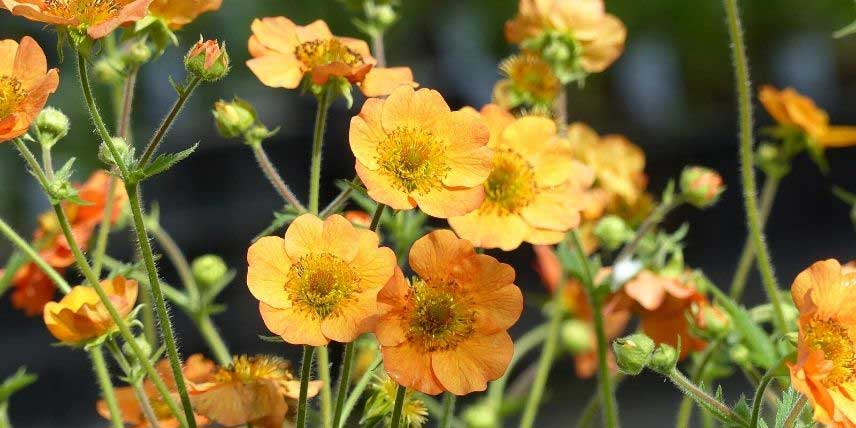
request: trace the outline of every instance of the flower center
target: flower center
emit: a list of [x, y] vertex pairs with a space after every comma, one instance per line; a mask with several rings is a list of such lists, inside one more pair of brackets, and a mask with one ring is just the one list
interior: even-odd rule
[[497, 152], [494, 157], [493, 168], [485, 183], [486, 199], [483, 209], [499, 215], [516, 214], [530, 203], [534, 197], [536, 189], [534, 174], [528, 163], [519, 154], [506, 150]]
[[91, 24], [105, 21], [116, 16], [121, 8], [116, 0], [44, 0], [43, 11], [50, 15], [66, 19], [74, 19], [79, 21], [84, 24]]
[[362, 55], [349, 48], [339, 40], [334, 38], [323, 40], [315, 40], [304, 42], [299, 45], [295, 48], [295, 56], [303, 65], [306, 70], [310, 70], [317, 67], [337, 62], [343, 63], [353, 67], [364, 63]]
[[455, 295], [454, 290], [457, 284], [451, 283], [430, 284], [419, 278], [414, 278], [411, 289], [414, 308], [411, 314], [407, 336], [421, 348], [429, 352], [451, 349], [462, 341], [471, 336], [474, 330], [475, 312], [470, 309], [466, 301]]
[[561, 84], [559, 80], [555, 75], [549, 65], [535, 54], [525, 53], [526, 54], [516, 55], [506, 60], [500, 65], [500, 69], [508, 78], [516, 88], [531, 95], [540, 100], [551, 100], [556, 97], [560, 88]]
[[26, 92], [23, 88], [19, 80], [10, 76], [0, 76], [0, 119], [4, 119], [10, 115], [15, 111], [20, 109], [20, 105], [26, 96]]
[[323, 319], [334, 314], [342, 302], [352, 297], [358, 285], [359, 277], [347, 263], [332, 254], [312, 254], [303, 257], [293, 266], [285, 285], [286, 290], [291, 294], [291, 299], [297, 307], [309, 311], [312, 316], [319, 319]]
[[213, 376], [215, 382], [220, 383], [239, 382], [247, 384], [256, 382], [260, 380], [267, 380], [282, 381], [291, 380], [293, 376], [290, 371], [290, 365], [289, 361], [278, 357], [265, 355], [253, 356], [240, 355], [235, 358], [231, 366], [227, 368], [220, 368]]
[[414, 192], [424, 194], [442, 186], [442, 181], [448, 170], [445, 160], [445, 144], [430, 133], [420, 129], [408, 128], [398, 128], [387, 134], [387, 138], [378, 145], [378, 161], [381, 171], [391, 178], [393, 183], [402, 190], [408, 193]]
[[822, 350], [825, 359], [832, 362], [832, 369], [828, 376], [822, 382], [827, 385], [837, 385], [853, 379], [856, 372], [856, 351], [846, 329], [833, 320], [825, 320], [814, 317], [804, 329], [804, 341], [811, 350]]

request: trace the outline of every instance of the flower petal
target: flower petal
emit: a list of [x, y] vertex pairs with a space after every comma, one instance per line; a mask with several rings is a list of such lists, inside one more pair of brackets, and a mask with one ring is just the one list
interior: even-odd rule
[[432, 358], [430, 353], [424, 352], [409, 342], [405, 342], [397, 346], [387, 347], [381, 347], [385, 369], [389, 376], [400, 385], [431, 395], [437, 395], [445, 390], [439, 382], [432, 369]]
[[473, 392], [486, 390], [488, 382], [499, 378], [504, 374], [514, 353], [514, 346], [511, 338], [507, 332], [502, 331], [495, 334], [485, 336], [477, 335], [460, 343], [454, 349], [433, 353], [431, 357], [432, 367], [435, 375], [445, 389], [457, 395], [464, 395]]
[[261, 238], [249, 248], [247, 256], [248, 263], [247, 284], [252, 295], [257, 299], [273, 307], [283, 309], [291, 307], [292, 303], [288, 295], [285, 291], [285, 286], [291, 266], [291, 262], [286, 252], [285, 242], [282, 238], [270, 236]]
[[483, 203], [485, 196], [484, 187], [480, 185], [473, 187], [457, 187], [453, 188], [447, 187], [442, 187], [431, 191], [425, 194], [415, 194], [411, 196], [416, 202], [422, 211], [431, 216], [439, 218], [446, 218], [464, 215], [476, 209]]
[[403, 191], [398, 189], [387, 176], [364, 166], [361, 162], [357, 161], [355, 167], [356, 173], [366, 187], [368, 195], [374, 200], [396, 210], [408, 210], [416, 207], [416, 203]]
[[320, 321], [313, 318], [307, 313], [292, 307], [284, 309], [280, 309], [269, 306], [264, 303], [259, 303], [259, 310], [265, 324], [271, 332], [282, 337], [287, 343], [298, 345], [323, 346], [329, 344], [329, 339], [322, 333]]

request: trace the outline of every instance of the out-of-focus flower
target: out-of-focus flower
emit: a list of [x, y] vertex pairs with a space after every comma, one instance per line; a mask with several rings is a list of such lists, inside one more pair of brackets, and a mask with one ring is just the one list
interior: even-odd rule
[[551, 107], [561, 88], [561, 83], [552, 70], [549, 64], [544, 61], [536, 54], [529, 52], [523, 52], [504, 60], [500, 65], [500, 70], [505, 77], [496, 84], [493, 91], [493, 98], [498, 105], [509, 109], [524, 105], [546, 107]]
[[223, 0], [153, 0], [149, 7], [149, 13], [165, 22], [170, 29], [177, 30], [192, 22], [200, 15], [207, 12], [219, 10]]
[[562, 46], [546, 46], [546, 49], [557, 51], [555, 56], [566, 57], [570, 60], [577, 62], [582, 69], [590, 73], [603, 71], [617, 59], [623, 51], [627, 32], [623, 23], [616, 17], [605, 12], [604, 0], [519, 0], [518, 15], [506, 23], [505, 34], [508, 42], [526, 45], [527, 41], [555, 34], [558, 39], [569, 38]]
[[[362, 420], [366, 422], [366, 426], [379, 426], [375, 423], [383, 420], [390, 421], [394, 406], [399, 385], [386, 374], [375, 375], [372, 385], [372, 394], [367, 401]], [[406, 390], [401, 415], [401, 428], [419, 428], [423, 427], [428, 418], [428, 410], [423, 400], [420, 399], [416, 391]], [[390, 424], [381, 424], [382, 427]]]
[[692, 166], [684, 169], [681, 175], [680, 182], [681, 191], [687, 202], [696, 207], [701, 208], [709, 207], [717, 202], [721, 193], [725, 190], [722, 178], [717, 172], [707, 168], [696, 166]]
[[[231, 366], [218, 368], [206, 382], [190, 384], [191, 401], [197, 413], [223, 426], [238, 426], [249, 424], [263, 428], [281, 428], [289, 410], [288, 400], [298, 398], [300, 380], [296, 380], [290, 370], [290, 362], [279, 357], [262, 355], [254, 356], [241, 355], [234, 358]], [[321, 382], [310, 382], [309, 398], [315, 396], [321, 388]]]
[[393, 274], [396, 258], [390, 248], [378, 247], [379, 239], [373, 231], [356, 228], [341, 215], [333, 215], [323, 221], [311, 214], [306, 214], [295, 219], [287, 229], [284, 239], [272, 236], [262, 238], [249, 248], [247, 257], [249, 265], [247, 280], [250, 292], [260, 301], [259, 308], [266, 327], [289, 343], [317, 346], [326, 345], [329, 341], [348, 342], [355, 340], [360, 334], [371, 331], [377, 312], [377, 297], [380, 290]]
[[409, 282], [399, 269], [380, 293], [378, 299], [382, 311], [375, 332], [381, 346], [385, 370], [399, 384], [427, 394], [436, 394], [446, 391], [459, 395], [485, 390], [488, 382], [503, 375], [512, 357], [514, 345], [506, 330], [516, 322], [522, 311], [523, 300], [519, 288], [513, 284], [515, 274], [512, 268], [487, 255], [477, 254], [470, 242], [458, 238], [449, 230], [437, 230], [415, 241], [409, 254], [410, 266], [417, 275]]
[[286, 17], [268, 17], [255, 20], [252, 24], [253, 34], [249, 40], [249, 50], [252, 57], [246, 65], [267, 86], [294, 89], [308, 76], [315, 85], [325, 85], [331, 77], [344, 79], [353, 84], [358, 84], [366, 96], [381, 96], [389, 94], [400, 85], [414, 86], [412, 71], [406, 67], [372, 69], [376, 63], [365, 41], [351, 38], [334, 36], [325, 22], [318, 20], [304, 26], [296, 25]]
[[[76, 345], [109, 332], [115, 325], [113, 320], [98, 296], [94, 288], [86, 286], [76, 286], [58, 302], [48, 302], [44, 309], [44, 321], [48, 329], [54, 337], [65, 344]], [[136, 281], [128, 280], [122, 277], [116, 277], [110, 280], [104, 280], [101, 284], [120, 316], [125, 317], [130, 313], [134, 306], [138, 292], [138, 285]]]
[[56, 286], [48, 276], [38, 267], [33, 263], [30, 262], [21, 267], [15, 274], [12, 281], [13, 290], [11, 294], [11, 300], [13, 307], [21, 310], [28, 316], [33, 317], [42, 314], [45, 305], [53, 299], [56, 291]]
[[814, 420], [829, 427], [846, 428], [856, 426], [856, 401], [850, 392], [856, 387], [856, 368], [853, 363], [856, 358], [856, 346], [853, 338], [856, 334], [856, 272], [846, 270], [835, 260], [818, 261], [799, 274], [794, 281], [791, 290], [792, 298], [799, 312], [799, 330], [797, 362], [789, 366], [793, 388], [805, 395], [814, 408]]
[[485, 198], [484, 183], [491, 171], [492, 151], [486, 147], [490, 134], [479, 116], [467, 111], [452, 112], [439, 92], [427, 89], [414, 90], [402, 85], [386, 99], [371, 98], [366, 101], [359, 115], [352, 118], [349, 136], [350, 146], [356, 158], [356, 170], [371, 198], [392, 208], [402, 210], [418, 207], [428, 215], [443, 218], [463, 215], [477, 208]]
[[356, 210], [351, 210], [343, 213], [343, 216], [349, 221], [356, 226], [365, 228], [369, 228], [373, 217], [364, 211]]
[[225, 45], [221, 45], [217, 40], [204, 40], [200, 39], [188, 52], [185, 58], [185, 66], [188, 72], [209, 82], [218, 80], [224, 77], [228, 73], [230, 65], [229, 55], [225, 48]]
[[24, 37], [20, 43], [10, 39], [0, 40], [0, 143], [12, 140], [25, 134], [33, 121], [43, 108], [49, 95], [57, 89], [59, 81], [57, 69], [47, 69], [47, 63], [45, 55], [42, 49], [35, 40], [29, 37]]
[[[134, 428], [151, 428], [144, 415], [138, 399], [132, 387], [115, 387], [115, 393], [124, 422]], [[160, 428], [177, 428], [181, 426], [179, 421], [172, 413], [163, 400], [153, 383], [148, 379], [143, 382], [142, 389], [149, 400]], [[200, 384], [210, 381], [216, 367], [214, 363], [200, 354], [193, 354], [187, 358], [182, 368], [183, 375], [187, 383]], [[162, 359], [156, 364], [155, 368], [171, 392], [176, 392], [175, 381], [168, 359]], [[96, 405], [97, 412], [105, 419], [110, 419], [110, 412], [105, 400], [99, 400]], [[205, 425], [209, 422], [206, 418], [196, 415], [197, 424]]]
[[485, 199], [478, 209], [463, 216], [449, 218], [449, 223], [458, 235], [479, 247], [512, 250], [518, 247], [523, 241], [537, 244], [554, 244], [562, 240], [566, 232], [579, 224], [582, 207], [583, 194], [593, 181], [594, 177], [591, 170], [574, 159], [568, 142], [560, 137], [554, 121], [540, 117], [531, 116], [518, 119], [504, 128], [494, 149], [493, 168], [484, 185]]
[[629, 205], [633, 205], [642, 195], [647, 184], [647, 178], [644, 172], [645, 162], [645, 155], [643, 151], [623, 137], [616, 135], [609, 135], [601, 137], [589, 127], [581, 123], [572, 123], [568, 129], [568, 137], [577, 157], [584, 163], [594, 170], [596, 177], [596, 186], [605, 190], [611, 195], [619, 198]]
[[702, 350], [706, 346], [706, 342], [691, 333], [690, 324], [687, 318], [687, 312], [694, 303], [704, 302], [707, 298], [696, 290], [690, 273], [673, 276], [664, 275], [645, 270], [624, 285], [623, 292], [634, 302], [633, 309], [640, 315], [642, 331], [653, 339], [658, 344], [664, 343], [672, 346], [681, 346], [680, 359], [684, 358], [691, 352]]
[[856, 126], [830, 126], [827, 113], [815, 105], [813, 101], [791, 88], [780, 90], [768, 85], [764, 85], [759, 92], [759, 99], [767, 111], [775, 120], [778, 124], [787, 127], [795, 128], [806, 135], [812, 142], [822, 148], [835, 147], [843, 147], [856, 145]]
[[153, 0], [0, 0], [0, 8], [9, 10], [13, 15], [21, 16], [34, 21], [65, 27], [83, 28], [91, 39], [99, 39], [109, 34], [119, 26], [140, 20], [146, 16], [149, 3]]

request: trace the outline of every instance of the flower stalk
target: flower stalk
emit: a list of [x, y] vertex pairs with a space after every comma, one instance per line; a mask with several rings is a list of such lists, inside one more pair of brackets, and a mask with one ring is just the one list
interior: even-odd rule
[[442, 407], [443, 411], [438, 428], [451, 428], [452, 420], [454, 416], [454, 412], [456, 400], [456, 396], [451, 393], [447, 392], [444, 394]]
[[309, 200], [309, 211], [314, 214], [318, 214], [319, 210], [319, 201], [322, 153], [324, 133], [326, 126], [326, 121], [329, 109], [333, 99], [332, 93], [329, 87], [325, 87], [317, 98], [318, 100], [318, 107], [316, 115], [311, 158], [310, 177]]
[[399, 428], [401, 423], [403, 406], [404, 404], [406, 393], [407, 388], [399, 384], [397, 390], [393, 410], [391, 417], [391, 421], [390, 428]]
[[202, 83], [203, 79], [198, 76], [194, 76], [186, 87], [179, 91], [179, 96], [155, 133], [147, 145], [145, 150], [137, 165], [142, 168], [146, 166], [162, 142], [164, 138], [195, 89]]
[[297, 411], [296, 424], [296, 428], [306, 428], [307, 404], [308, 388], [310, 380], [313, 356], [315, 348], [305, 344], [303, 348], [304, 351], [302, 360], [300, 386]]
[[89, 352], [93, 367], [93, 369], [103, 397], [109, 410], [111, 423], [113, 428], [123, 428], [124, 425], [120, 408], [119, 408], [115, 393], [110, 377], [101, 346], [100, 345], [91, 347]]
[[306, 212], [306, 209], [290, 188], [284, 181], [272, 163], [261, 143], [250, 145], [259, 166], [265, 176], [273, 186], [275, 190], [283, 199], [287, 203], [296, 209], [300, 213]]
[[[739, 301], [743, 294], [748, 277], [755, 260], [755, 250], [751, 236], [747, 236], [741, 254], [730, 288], [730, 297], [736, 301]], [[761, 227], [765, 226], [778, 190], [781, 181], [781, 177], [768, 175], [763, 186], [760, 198], [760, 217]]]

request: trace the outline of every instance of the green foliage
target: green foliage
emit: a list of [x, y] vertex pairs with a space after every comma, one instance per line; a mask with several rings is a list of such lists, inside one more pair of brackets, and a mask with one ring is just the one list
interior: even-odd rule
[[164, 172], [175, 166], [180, 162], [190, 156], [198, 147], [198, 142], [189, 148], [177, 153], [173, 153], [161, 154], [148, 164], [141, 168], [138, 168], [131, 173], [133, 179], [127, 181], [134, 182], [139, 182]]

